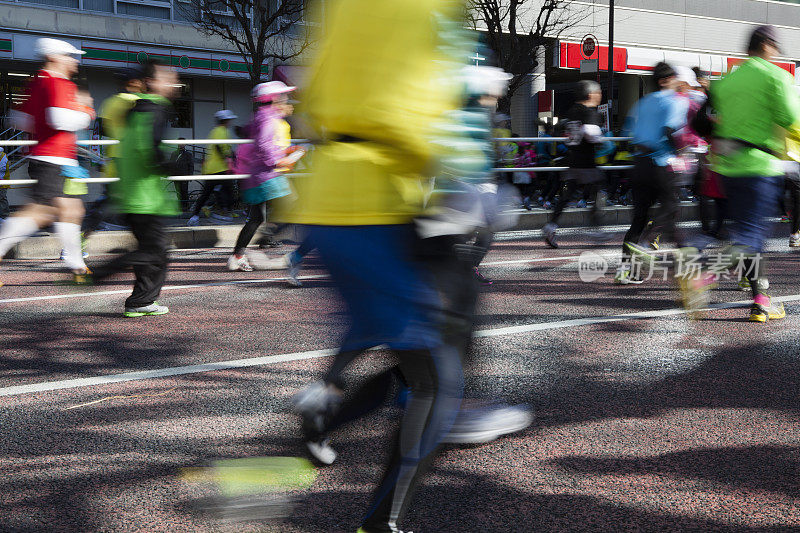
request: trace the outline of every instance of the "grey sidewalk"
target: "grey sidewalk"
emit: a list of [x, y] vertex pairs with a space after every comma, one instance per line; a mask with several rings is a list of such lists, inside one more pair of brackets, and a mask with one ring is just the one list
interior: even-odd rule
[[[217, 225], [201, 225], [193, 227], [185, 226], [185, 219], [173, 219], [168, 230], [173, 247], [181, 249], [220, 247], [232, 248], [244, 221]], [[61, 249], [59, 240], [53, 235], [47, 234], [28, 239], [19, 244], [8, 255], [19, 259], [50, 259], [59, 257]], [[127, 251], [135, 246], [135, 239], [128, 231], [97, 231], [89, 240], [87, 251], [92, 255]], [[529, 212], [521, 210], [517, 230], [540, 230], [548, 221], [551, 212], [539, 208]], [[560, 222], [560, 227], [582, 227], [590, 225], [590, 210], [573, 208], [564, 210]], [[633, 207], [614, 206], [605, 209], [603, 225], [625, 225], [630, 223]], [[697, 203], [683, 202], [680, 207], [680, 221], [697, 220]], [[284, 238], [292, 236], [285, 234]]]

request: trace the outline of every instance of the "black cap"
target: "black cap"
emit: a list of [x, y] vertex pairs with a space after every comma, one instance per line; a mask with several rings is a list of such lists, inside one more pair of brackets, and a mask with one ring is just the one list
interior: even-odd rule
[[704, 70], [699, 67], [693, 67], [692, 70], [693, 70], [695, 74], [697, 79], [705, 79], [710, 77], [710, 72]]
[[672, 66], [665, 62], [660, 62], [656, 64], [653, 70], [653, 76], [657, 83], [660, 80], [678, 75]]
[[128, 82], [132, 80], [139, 80], [144, 79], [144, 70], [140, 67], [126, 67], [114, 72], [114, 76], [121, 82]]
[[748, 52], [756, 51], [760, 49], [762, 44], [766, 43], [775, 46], [780, 51], [778, 36], [778, 33], [775, 27], [771, 25], [762, 25], [755, 28], [751, 35], [748, 47]]

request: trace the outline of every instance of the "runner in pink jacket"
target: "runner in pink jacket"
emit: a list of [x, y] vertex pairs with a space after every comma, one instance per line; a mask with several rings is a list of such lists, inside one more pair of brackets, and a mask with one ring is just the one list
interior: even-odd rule
[[234, 271], [250, 271], [254, 270], [244, 253], [258, 228], [266, 219], [268, 203], [274, 200], [292, 194], [288, 179], [284, 173], [294, 162], [287, 152], [287, 141], [282, 134], [283, 118], [287, 112], [288, 103], [287, 94], [295, 90], [279, 81], [258, 84], [253, 91], [253, 98], [257, 107], [252, 120], [244, 129], [245, 135], [255, 141], [251, 144], [245, 144], [238, 152], [235, 172], [250, 175], [241, 181], [242, 200], [250, 206], [247, 219], [238, 237], [233, 254], [228, 261], [228, 269]]

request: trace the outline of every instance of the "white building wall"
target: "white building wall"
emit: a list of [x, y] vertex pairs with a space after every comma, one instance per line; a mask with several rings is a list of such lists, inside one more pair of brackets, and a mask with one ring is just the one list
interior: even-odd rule
[[241, 82], [233, 80], [225, 80], [224, 103], [226, 108], [231, 110], [239, 116], [236, 123], [243, 125], [248, 122], [252, 114], [251, 86], [250, 82]]
[[[653, 47], [676, 50], [699, 51], [732, 55], [743, 55], [752, 29], [759, 24], [773, 24], [778, 28], [784, 51], [783, 60], [800, 61], [800, 4], [783, 3], [770, 0], [615, 0], [615, 43], [621, 45]], [[588, 32], [593, 34], [605, 45], [608, 39], [608, 0], [576, 0], [571, 4], [572, 18], [577, 24], [556, 37], [564, 39], [579, 39]], [[531, 17], [539, 13], [537, 6], [542, 0], [534, 0], [531, 10], [526, 13]]]

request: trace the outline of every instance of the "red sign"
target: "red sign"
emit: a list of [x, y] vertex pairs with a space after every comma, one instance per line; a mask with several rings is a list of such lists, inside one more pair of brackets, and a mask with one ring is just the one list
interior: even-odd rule
[[540, 91], [537, 93], [538, 107], [538, 112], [541, 113], [552, 112], [554, 109], [554, 90], [546, 90], [544, 91]]
[[595, 37], [591, 35], [588, 35], [583, 38], [581, 45], [581, 50], [583, 57], [587, 59], [591, 59], [597, 48], [597, 41]]
[[[772, 63], [777, 66], [788, 72], [793, 76], [795, 76], [796, 68], [796, 64], [794, 63], [773, 61]], [[727, 58], [728, 73], [747, 59], [741, 58]]]
[[[570, 68], [579, 69], [581, 60], [584, 59], [598, 59], [600, 70], [608, 70], [608, 47], [599, 45], [591, 56], [592, 57], [584, 58], [581, 44], [573, 43], [562, 43], [560, 45], [560, 57], [559, 66], [562, 68]], [[614, 47], [614, 72], [624, 72], [628, 69], [627, 60], [627, 49], [624, 48]]]

